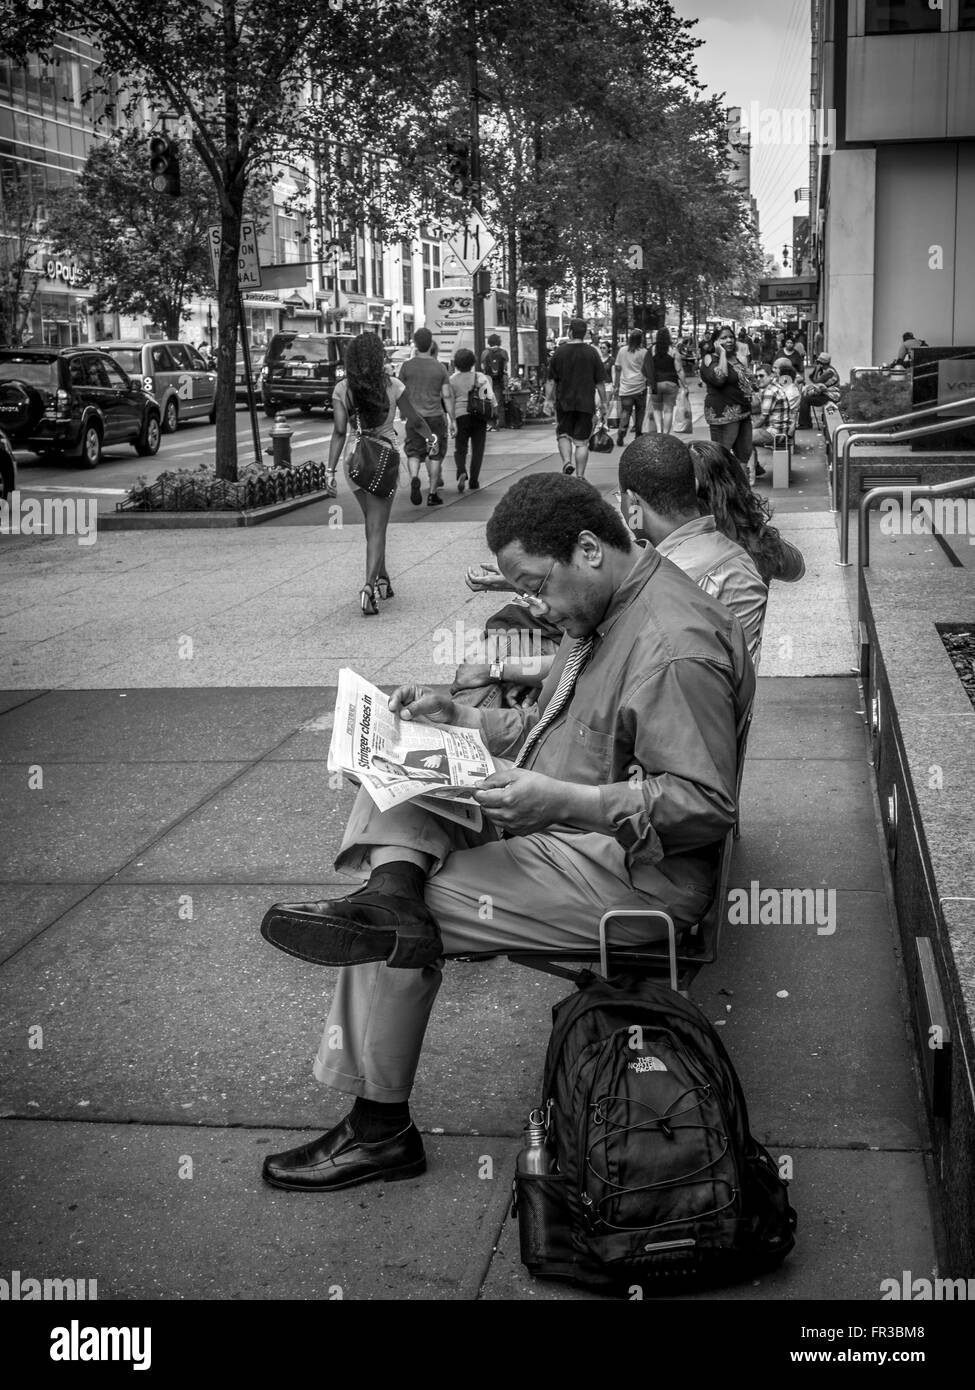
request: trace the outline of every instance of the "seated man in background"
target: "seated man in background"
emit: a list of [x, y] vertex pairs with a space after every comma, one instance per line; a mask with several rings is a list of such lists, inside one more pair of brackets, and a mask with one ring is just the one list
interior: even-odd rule
[[756, 475], [760, 477], [765, 470], [760, 469], [757, 460], [757, 446], [774, 448], [775, 437], [783, 435], [787, 437], [791, 446], [797, 426], [800, 401], [800, 393], [795, 383], [796, 373], [792, 363], [783, 356], [775, 362], [772, 375], [766, 383], [763, 391], [760, 411], [753, 427], [752, 442], [756, 449], [752, 457], [752, 464]]
[[798, 422], [798, 428], [805, 429], [812, 427], [811, 408], [839, 402], [841, 383], [839, 374], [831, 364], [831, 358], [828, 353], [820, 352], [817, 356], [811, 373], [809, 383], [802, 388]]
[[646, 436], [628, 446], [620, 457], [619, 474], [623, 508], [634, 530], [643, 533], [657, 550], [686, 574], [707, 593], [733, 611], [741, 623], [753, 663], [758, 667], [768, 590], [746, 550], [717, 529], [714, 517], [703, 509], [698, 496], [693, 459], [685, 443], [671, 436]]
[[[264, 939], [297, 959], [342, 969], [314, 1072], [323, 1085], [356, 1097], [350, 1114], [317, 1140], [265, 1160], [264, 1180], [292, 1190], [328, 1191], [386, 1177], [410, 1177], [423, 1171], [426, 1158], [408, 1103], [429, 1016], [439, 988], [444, 954], [525, 948], [596, 948], [599, 920], [608, 907], [663, 908], [682, 930], [699, 920], [712, 898], [720, 843], [737, 816], [737, 748], [755, 695], [754, 673], [739, 620], [649, 546], [640, 549], [618, 511], [581, 479], [544, 473], [522, 479], [504, 496], [488, 523], [487, 541], [505, 578], [527, 603], [561, 627], [566, 635], [537, 705], [507, 710], [470, 708], [422, 686], [399, 687], [389, 705], [405, 719], [477, 728], [500, 765], [475, 794], [486, 821], [477, 833], [408, 803], [381, 815], [364, 789], [358, 792], [335, 868], [342, 873], [371, 876], [361, 890], [333, 901], [275, 904], [261, 923]], [[631, 941], [655, 940], [645, 927], [633, 926]]]

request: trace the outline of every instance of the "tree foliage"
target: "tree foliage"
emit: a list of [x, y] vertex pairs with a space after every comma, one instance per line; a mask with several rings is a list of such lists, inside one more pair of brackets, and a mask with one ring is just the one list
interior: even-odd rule
[[92, 307], [146, 318], [164, 325], [167, 336], [179, 337], [182, 319], [189, 317], [188, 300], [214, 291], [210, 259], [206, 243], [206, 227], [218, 217], [214, 189], [196, 155], [188, 150], [181, 159], [181, 197], [175, 198], [153, 190], [148, 177], [148, 139], [135, 131], [118, 133], [92, 147], [79, 181], [63, 189], [53, 201], [46, 234], [55, 251], [67, 251], [84, 264], [95, 286]]
[[[118, 116], [137, 121], [143, 112], [170, 115], [210, 176], [222, 231], [218, 287], [220, 333], [217, 408], [217, 473], [233, 481], [236, 475], [234, 362], [239, 321], [237, 266], [247, 190], [255, 177], [270, 178], [276, 161], [291, 159], [295, 152], [336, 140], [337, 130], [353, 157], [336, 161], [329, 187], [330, 213], [351, 218], [382, 214], [379, 159], [361, 159], [363, 150], [383, 150], [389, 143], [388, 110], [395, 109], [411, 82], [411, 57], [423, 42], [429, 27], [423, 0], [399, 0], [379, 17], [372, 6], [307, 0], [169, 0], [161, 9], [156, 0], [47, 0], [39, 10], [27, 0], [8, 0], [5, 10], [4, 48], [16, 61], [31, 52], [49, 55], [58, 30], [78, 33], [93, 42], [102, 54], [94, 84], [118, 75], [128, 92]], [[327, 75], [324, 94], [315, 79]]]

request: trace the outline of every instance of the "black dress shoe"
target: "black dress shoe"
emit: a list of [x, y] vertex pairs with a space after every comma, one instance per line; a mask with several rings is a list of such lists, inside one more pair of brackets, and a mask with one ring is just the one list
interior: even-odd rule
[[270, 1155], [264, 1161], [262, 1176], [272, 1186], [294, 1191], [321, 1192], [335, 1191], [376, 1180], [397, 1181], [418, 1176], [426, 1170], [426, 1163], [421, 1136], [412, 1122], [398, 1134], [387, 1140], [367, 1143], [358, 1139], [347, 1116], [330, 1131], [310, 1143], [286, 1152]]
[[381, 961], [395, 968], [422, 968], [437, 961], [444, 953], [438, 924], [421, 898], [392, 896], [382, 892], [368, 890], [368, 886], [356, 894], [333, 901], [275, 904], [267, 911], [261, 925], [261, 934], [268, 942], [288, 954], [312, 964], [335, 966]]

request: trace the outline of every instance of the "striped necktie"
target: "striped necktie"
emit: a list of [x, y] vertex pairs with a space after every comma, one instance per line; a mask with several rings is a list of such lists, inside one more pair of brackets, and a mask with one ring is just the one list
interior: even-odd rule
[[591, 658], [595, 642], [593, 635], [576, 642], [567, 659], [554, 692], [539, 721], [531, 730], [515, 761], [515, 767], [524, 766], [526, 759], [544, 733], [569, 704], [579, 675]]

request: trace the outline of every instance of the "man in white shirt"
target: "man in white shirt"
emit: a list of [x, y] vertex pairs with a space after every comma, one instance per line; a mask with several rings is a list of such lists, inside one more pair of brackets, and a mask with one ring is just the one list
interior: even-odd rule
[[643, 331], [633, 330], [629, 335], [627, 346], [618, 351], [613, 370], [613, 388], [618, 400], [619, 414], [619, 425], [617, 435], [617, 445], [623, 446], [632, 414], [634, 421], [635, 437], [642, 435], [647, 399], [647, 381], [642, 369], [646, 354]]

